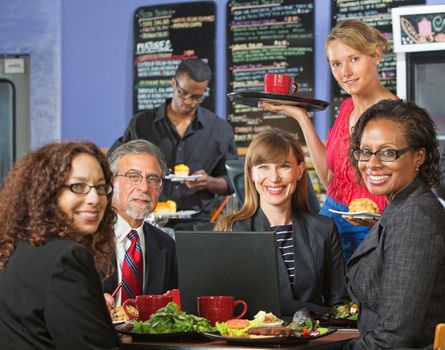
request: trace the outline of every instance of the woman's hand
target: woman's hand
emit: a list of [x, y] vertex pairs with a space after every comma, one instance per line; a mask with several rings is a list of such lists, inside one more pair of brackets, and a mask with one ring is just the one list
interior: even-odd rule
[[259, 102], [258, 107], [276, 113], [280, 113], [285, 115], [294, 119], [299, 123], [303, 122], [303, 118], [309, 118], [307, 113], [305, 109], [299, 107], [283, 104], [279, 104], [263, 102], [261, 102], [263, 101]]
[[364, 226], [373, 227], [377, 221], [377, 218], [362, 219], [351, 217], [353, 216], [347, 216], [349, 217], [344, 217], [344, 219], [354, 226]]
[[115, 299], [108, 293], [104, 293], [104, 296], [107, 307], [109, 311], [115, 307]]

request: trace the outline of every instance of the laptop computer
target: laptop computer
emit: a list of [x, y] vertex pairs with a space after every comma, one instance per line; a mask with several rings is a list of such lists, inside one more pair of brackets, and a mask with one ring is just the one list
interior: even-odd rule
[[[273, 312], [276, 316], [280, 316], [280, 295], [275, 237], [273, 232], [226, 232], [204, 231], [177, 231], [176, 236], [176, 246], [178, 263], [179, 283], [182, 309], [190, 313], [197, 314], [197, 297], [209, 295], [228, 295], [246, 301], [248, 308], [245, 318], [251, 318], [259, 311]], [[236, 309], [235, 314], [241, 311]]]

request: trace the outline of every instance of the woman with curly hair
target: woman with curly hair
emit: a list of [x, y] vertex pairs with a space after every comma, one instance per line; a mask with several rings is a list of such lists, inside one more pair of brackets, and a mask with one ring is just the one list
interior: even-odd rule
[[351, 257], [347, 264], [346, 284], [350, 295], [360, 306], [359, 326], [360, 336], [347, 345], [345, 349], [367, 349], [422, 348], [432, 343], [436, 324], [445, 322], [445, 210], [431, 190], [439, 181], [439, 154], [434, 123], [425, 111], [412, 103], [384, 100], [371, 107], [361, 116], [351, 137], [350, 160], [371, 194], [385, 196], [388, 204], [380, 219]]
[[118, 349], [120, 343], [111, 321], [105, 302], [98, 270], [109, 274], [112, 268], [111, 261], [114, 253], [113, 226], [115, 215], [111, 206], [111, 174], [106, 158], [96, 146], [90, 143], [67, 142], [50, 144], [30, 153], [16, 163], [3, 182], [0, 194], [0, 349]]

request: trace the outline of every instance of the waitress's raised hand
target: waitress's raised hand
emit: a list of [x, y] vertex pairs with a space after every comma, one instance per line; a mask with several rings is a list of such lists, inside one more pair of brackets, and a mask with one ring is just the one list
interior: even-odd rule
[[300, 123], [302, 122], [304, 118], [308, 118], [308, 115], [305, 109], [295, 106], [284, 104], [280, 104], [270, 103], [262, 101], [260, 101], [258, 105], [258, 108], [264, 109], [275, 113], [280, 113], [285, 115], [294, 119], [298, 122]]

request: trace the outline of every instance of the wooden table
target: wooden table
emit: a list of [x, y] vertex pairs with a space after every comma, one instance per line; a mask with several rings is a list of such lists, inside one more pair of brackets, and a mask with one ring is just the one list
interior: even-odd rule
[[[122, 348], [134, 350], [157, 349], [177, 350], [181, 349], [186, 350], [206, 350], [204, 349], [216, 350], [221, 349], [226, 350], [231, 349], [235, 350], [262, 349], [276, 349], [277, 346], [270, 347], [270, 345], [258, 345], [252, 346], [229, 345], [224, 341], [219, 341], [205, 340], [198, 342], [155, 342], [140, 340], [132, 340], [130, 336], [125, 336], [122, 338], [123, 344]], [[338, 348], [349, 340], [359, 336], [359, 333], [357, 329], [338, 329], [335, 333], [316, 339], [310, 341], [304, 344], [294, 344], [296, 345], [287, 344], [284, 346], [279, 346], [279, 349], [309, 349], [313, 350]]]

